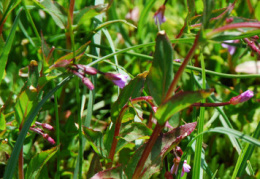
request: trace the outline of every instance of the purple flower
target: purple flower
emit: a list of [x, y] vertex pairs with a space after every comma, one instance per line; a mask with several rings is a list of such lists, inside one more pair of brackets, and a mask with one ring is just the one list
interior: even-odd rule
[[[187, 163], [186, 159], [183, 164], [182, 170], [181, 177], [185, 174], [183, 173], [187, 173], [190, 172], [191, 166], [187, 164]], [[177, 174], [178, 169], [178, 165], [180, 163], [176, 162], [175, 164], [174, 163], [171, 169], [171, 173], [173, 174], [174, 172], [176, 176]], [[177, 163], [177, 166], [174, 165], [176, 165]]]
[[120, 87], [121, 89], [125, 87], [128, 77], [128, 76], [120, 74], [106, 73], [105, 72], [105, 77], [109, 80], [110, 80], [116, 85]]
[[230, 103], [234, 105], [236, 105], [236, 104], [244, 102], [252, 98], [254, 95], [253, 91], [248, 90], [246, 91], [241, 94], [230, 99]]
[[165, 7], [165, 5], [162, 5], [155, 13], [153, 18], [154, 18], [156, 26], [158, 21], [159, 22], [159, 26], [160, 25], [166, 21], [166, 19], [164, 15]]
[[236, 43], [236, 41], [234, 40], [226, 40], [228, 41], [223, 41], [225, 42], [221, 44], [223, 48], [227, 48], [230, 55], [233, 55], [235, 53], [236, 49], [236, 47], [225, 43]]

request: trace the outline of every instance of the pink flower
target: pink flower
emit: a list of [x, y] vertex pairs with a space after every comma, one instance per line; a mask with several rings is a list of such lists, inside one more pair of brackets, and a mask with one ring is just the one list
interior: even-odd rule
[[[187, 164], [187, 163], [186, 159], [183, 164], [182, 170], [181, 177], [185, 174], [183, 173], [187, 173], [190, 172], [191, 166]], [[180, 163], [176, 162], [175, 164], [174, 163], [171, 169], [171, 173], [173, 174], [174, 172], [176, 176], [177, 174], [178, 169], [178, 165]], [[176, 165], [177, 163], [177, 166], [174, 165]]]
[[237, 103], [241, 103], [247, 101], [253, 97], [254, 95], [253, 91], [248, 90], [246, 91], [241, 94], [230, 99], [230, 103], [234, 105], [239, 104]]
[[165, 9], [165, 5], [162, 5], [155, 13], [153, 18], [154, 18], [156, 26], [158, 21], [159, 22], [159, 26], [160, 25], [166, 21], [166, 19], [164, 15]]
[[109, 81], [110, 79], [113, 83], [121, 88], [124, 88], [126, 84], [128, 77], [128, 76], [120, 74], [106, 73], [105, 72], [105, 76]]
[[138, 22], [139, 18], [139, 11], [138, 7], [133, 8], [130, 12], [128, 12], [125, 17], [125, 18], [133, 21], [134, 22]]

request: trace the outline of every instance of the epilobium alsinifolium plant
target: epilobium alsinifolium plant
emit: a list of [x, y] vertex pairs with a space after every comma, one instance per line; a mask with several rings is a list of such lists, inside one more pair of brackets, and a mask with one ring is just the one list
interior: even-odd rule
[[132, 1], [126, 0], [60, 1], [44, 0], [40, 1], [14, 0], [0, 1], [0, 102], [1, 170], [0, 178], [10, 179], [15, 178], [127, 178], [131, 179], [148, 178], [253, 178], [259, 175], [259, 143], [260, 127], [259, 89], [260, 69], [259, 63], [260, 55], [259, 35], [260, 25], [260, 2], [227, 0], [214, 1], [210, 0], [200, 1]]

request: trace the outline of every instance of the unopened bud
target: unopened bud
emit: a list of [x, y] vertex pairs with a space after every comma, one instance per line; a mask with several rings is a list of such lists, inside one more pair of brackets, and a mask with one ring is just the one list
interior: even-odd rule
[[92, 83], [88, 78], [85, 77], [83, 78], [82, 79], [83, 84], [87, 86], [90, 90], [93, 90], [94, 89], [94, 85]]
[[41, 126], [46, 129], [49, 130], [53, 130], [54, 129], [53, 126], [50, 125], [46, 123], [42, 123], [42, 125]]
[[241, 94], [230, 99], [230, 104], [236, 105], [237, 104], [247, 101], [253, 97], [254, 95], [253, 91], [248, 90], [246, 91]]

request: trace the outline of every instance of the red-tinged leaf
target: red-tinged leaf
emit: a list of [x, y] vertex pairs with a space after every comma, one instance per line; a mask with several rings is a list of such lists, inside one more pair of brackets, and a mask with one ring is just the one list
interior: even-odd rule
[[160, 31], [157, 36], [156, 43], [155, 51], [153, 61], [152, 67], [150, 68], [149, 73], [147, 77], [147, 85], [150, 93], [157, 105], [160, 105], [162, 101], [165, 97], [169, 88], [170, 85], [173, 79], [173, 55], [172, 44], [169, 40], [165, 32], [166, 31]]
[[116, 167], [112, 168], [111, 168], [100, 172], [93, 176], [91, 179], [106, 179], [104, 178], [110, 179], [108, 178], [115, 179], [127, 179], [127, 177], [125, 175], [121, 166]]
[[211, 91], [206, 91], [200, 90], [202, 91], [186, 92], [180, 92], [171, 97], [169, 100], [159, 106], [155, 114], [155, 118], [156, 118], [159, 124], [163, 125], [166, 121], [170, 119], [170, 117], [174, 115], [176, 113], [201, 100], [207, 97], [211, 94]]
[[[91, 41], [89, 41], [83, 45], [77, 50], [76, 49], [75, 55], [76, 57], [75, 58], [77, 59], [82, 56], [85, 51], [87, 46], [89, 45]], [[55, 63], [55, 64], [61, 61], [62, 60], [68, 60], [73, 58], [73, 52], [72, 52], [70, 53], [69, 53], [66, 55], [59, 58]]]
[[[182, 139], [191, 134], [195, 128], [197, 124], [197, 122], [193, 122], [195, 123], [189, 123], [174, 129], [171, 131], [167, 133], [163, 134], [160, 135], [156, 141], [155, 145], [153, 146], [152, 150], [147, 159], [143, 170], [142, 171], [140, 178], [149, 178], [155, 173], [160, 171], [160, 166], [162, 161], [167, 153], [175, 147]], [[132, 178], [134, 172], [140, 158], [144, 150], [146, 144], [144, 144], [138, 149], [130, 160], [128, 164], [124, 170], [128, 178]]]
[[25, 178], [38, 178], [40, 174], [41, 170], [43, 167], [52, 156], [56, 153], [58, 149], [57, 147], [54, 147], [50, 149], [39, 153], [34, 156], [30, 161], [26, 174]]

